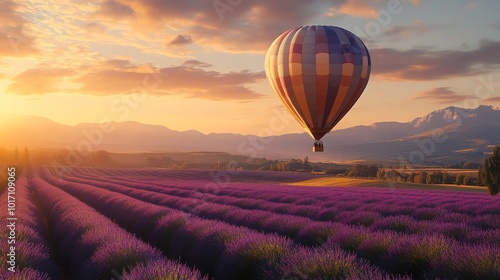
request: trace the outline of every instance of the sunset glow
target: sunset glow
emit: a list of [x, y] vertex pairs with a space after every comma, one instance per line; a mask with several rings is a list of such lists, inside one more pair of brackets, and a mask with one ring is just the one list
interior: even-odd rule
[[[373, 0], [369, 1], [349, 0], [332, 3], [327, 1], [223, 1], [144, 1], [121, 0], [91, 1], [7, 1], [0, 1], [0, 111], [13, 114], [42, 116], [63, 124], [112, 121], [132, 121], [162, 125], [174, 130], [197, 130], [204, 133], [221, 132], [256, 134], [269, 124], [273, 109], [283, 108], [264, 76], [264, 60], [266, 51], [277, 36], [295, 26], [314, 24], [336, 25], [351, 31], [362, 39], [370, 51], [373, 67], [369, 84], [357, 103], [335, 129], [383, 121], [407, 121], [436, 109], [448, 106], [475, 107], [480, 104], [500, 106], [500, 21], [497, 15], [500, 5], [499, 1], [445, 1]], [[305, 131], [298, 123], [290, 122], [279, 134]]]

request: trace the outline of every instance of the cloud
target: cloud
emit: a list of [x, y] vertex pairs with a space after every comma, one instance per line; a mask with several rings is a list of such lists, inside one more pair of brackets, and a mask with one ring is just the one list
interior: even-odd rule
[[14, 2], [9, 0], [0, 1], [0, 56], [6, 56], [19, 57], [37, 54], [38, 52], [35, 46], [35, 37], [28, 35], [27, 28], [28, 22], [21, 16], [17, 10], [19, 5]]
[[187, 46], [193, 43], [192, 37], [187, 34], [179, 34], [172, 37], [164, 44], [165, 48], [164, 47], [163, 53], [169, 56], [183, 58], [195, 58], [192, 56], [193, 50]]
[[190, 44], [193, 42], [191, 36], [189, 35], [184, 35], [180, 34], [176, 36], [168, 42], [167, 41], [167, 46], [178, 45], [183, 45]]
[[207, 67], [206, 63], [190, 61], [180, 66], [162, 68], [157, 68], [150, 66], [138, 66], [110, 69], [88, 73], [77, 79], [76, 82], [82, 85], [79, 91], [83, 93], [102, 95], [122, 94], [135, 89], [147, 83], [153, 84], [156, 79], [156, 86], [151, 88], [149, 93], [160, 95], [180, 95], [191, 98], [197, 98], [215, 100], [246, 100], [259, 98], [264, 95], [254, 92], [244, 85], [254, 83], [265, 78], [264, 73], [250, 73], [246, 71], [225, 73], [221, 73], [216, 71], [206, 71], [197, 67]]
[[402, 51], [388, 48], [380, 48], [370, 50], [373, 74], [389, 80], [434, 80], [455, 77], [459, 77], [475, 75], [487, 72], [496, 69], [500, 66], [500, 42], [484, 40], [480, 43], [478, 48], [469, 51], [451, 50], [442, 50], [414, 49]]
[[351, 1], [346, 1], [338, 7], [333, 7], [329, 10], [332, 15], [335, 15], [336, 13], [348, 15], [356, 17], [371, 18], [376, 18], [379, 13], [379, 9], [377, 9], [377, 5], [383, 1], [373, 1], [353, 0], [349, 0]]
[[[379, 0], [347, 0], [343, 1], [336, 1], [333, 6], [328, 9], [327, 16], [334, 16], [337, 14], [342, 14], [351, 16], [356, 17], [364, 18], [373, 19], [378, 17], [381, 10], [387, 10], [387, 8], [389, 1]], [[401, 0], [400, 3], [408, 2], [415, 6], [420, 6], [420, 0]]]
[[133, 19], [135, 16], [135, 12], [130, 6], [122, 4], [116, 1], [112, 0], [108, 0], [101, 3], [100, 8], [94, 15], [99, 16], [113, 20]]
[[480, 103], [487, 104], [496, 103], [500, 103], [500, 96], [494, 96], [496, 97], [492, 97], [487, 99], [482, 100], [482, 102]]
[[473, 10], [477, 8], [479, 4], [479, 2], [477, 2], [473, 1], [475, 2], [470, 2], [465, 4], [466, 9], [471, 10]]
[[[115, 0], [120, 3], [131, 8], [136, 16], [128, 21], [133, 31], [149, 36], [154, 33], [160, 36], [166, 31], [170, 33], [187, 34], [196, 39], [196, 43], [201, 45], [219, 50], [241, 53], [245, 52], [264, 53], [275, 38], [282, 33], [296, 25], [301, 25], [309, 23], [328, 8], [329, 4], [322, 0], [305, 1], [301, 0], [279, 0], [269, 1], [265, 0], [243, 1], [203, 1], [145, 0], [141, 1], [129, 0]], [[179, 37], [180, 43], [184, 41]], [[293, 24], [289, 20], [293, 18]]]
[[75, 72], [69, 69], [51, 68], [35, 68], [23, 72], [17, 75], [12, 79], [12, 83], [7, 87], [6, 92], [9, 93], [22, 95], [41, 94], [56, 92], [60, 91], [59, 83], [63, 81], [65, 77], [72, 76]]
[[[293, 27], [317, 22], [319, 18], [330, 13], [374, 19], [382, 9], [387, 9], [388, 2], [384, 0], [339, 0], [335, 1], [313, 0], [308, 1], [300, 0], [276, 0], [228, 1], [224, 0], [202, 1], [188, 0], [184, 1], [166, 0], [144, 0], [140, 1], [132, 0], [114, 0], [117, 2], [132, 9], [136, 16], [128, 21], [132, 30], [145, 36], [157, 37], [163, 36], [165, 32], [172, 34], [188, 34], [194, 39], [196, 44], [222, 51], [237, 53], [264, 53], [277, 36]], [[409, 0], [400, 0], [408, 5], [418, 5], [421, 1]], [[173, 43], [186, 42], [179, 36]]]
[[196, 60], [187, 60], [181, 65], [188, 67], [211, 67], [212, 65], [208, 63], [203, 62]]
[[383, 32], [385, 36], [404, 37], [412, 37], [416, 35], [419, 35], [432, 31], [434, 28], [425, 23], [421, 21], [416, 21], [415, 24], [407, 26], [401, 25], [393, 25]]
[[[44, 94], [56, 92], [68, 92], [97, 95], [110, 95], [136, 92], [145, 88], [149, 94], [164, 95], [178, 95], [190, 98], [196, 98], [214, 100], [251, 100], [265, 96], [248, 88], [248, 84], [253, 84], [265, 78], [265, 74], [261, 72], [251, 72], [247, 70], [236, 72], [223, 73], [216, 71], [208, 71], [204, 69], [212, 65], [196, 60], [185, 61], [182, 65], [162, 68], [158, 68], [148, 64], [136, 65], [126, 59], [111, 59], [91, 65], [82, 65], [76, 70], [42, 67], [30, 69], [15, 76], [7, 89], [8, 93], [24, 95], [37, 94]], [[68, 86], [64, 87], [64, 83], [71, 84], [70, 91]]]
[[463, 95], [456, 92], [449, 87], [437, 87], [439, 88], [434, 88], [425, 92], [419, 93], [414, 99], [426, 99], [431, 100], [439, 104], [450, 104], [457, 103], [467, 99], [471, 97]]
[[83, 30], [87, 32], [89, 33], [87, 34], [92, 34], [92, 35], [97, 33], [101, 34], [105, 34], [106, 32], [106, 26], [100, 23], [96, 22], [90, 22], [83, 25], [82, 26]]

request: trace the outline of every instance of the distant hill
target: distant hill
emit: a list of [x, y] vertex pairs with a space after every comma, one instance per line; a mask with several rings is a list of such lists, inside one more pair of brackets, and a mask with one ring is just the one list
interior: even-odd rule
[[481, 162], [485, 153], [491, 152], [491, 145], [500, 145], [500, 110], [491, 106], [481, 106], [474, 109], [466, 109], [451, 107], [435, 111], [406, 123], [392, 122], [381, 122], [368, 126], [359, 126], [333, 131], [324, 138], [325, 153], [312, 153], [311, 149], [312, 139], [305, 133], [289, 134], [267, 138], [260, 138], [256, 136], [227, 133], [216, 133], [206, 134], [196, 131], [178, 132], [159, 125], [151, 125], [134, 122], [128, 122], [100, 124], [88, 123], [71, 126], [60, 124], [45, 118], [32, 116], [18, 116], [2, 114], [0, 146], [13, 147], [78, 149], [84, 152], [89, 148], [93, 150], [128, 151], [218, 151], [253, 156], [273, 158], [302, 158], [306, 156], [315, 161], [349, 161], [358, 160], [406, 162], [417, 164], [422, 164], [434, 162], [447, 164], [465, 161]]

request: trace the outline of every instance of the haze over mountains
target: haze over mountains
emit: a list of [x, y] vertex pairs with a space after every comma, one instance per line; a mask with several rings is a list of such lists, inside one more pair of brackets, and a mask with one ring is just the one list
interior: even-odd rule
[[435, 111], [406, 123], [392, 122], [381, 122], [368, 126], [359, 126], [333, 131], [324, 137], [325, 153], [312, 153], [311, 149], [312, 141], [308, 134], [304, 133], [262, 138], [256, 136], [225, 133], [204, 134], [197, 131], [178, 132], [159, 125], [149, 125], [136, 122], [127, 122], [102, 124], [88, 123], [71, 126], [60, 124], [45, 118], [32, 116], [18, 116], [2, 114], [3, 121], [0, 125], [1, 138], [0, 145], [8, 148], [17, 147], [61, 149], [124, 151], [218, 151], [251, 156], [274, 158], [302, 158], [306, 156], [315, 161], [371, 160], [376, 161], [404, 161], [415, 164], [434, 162], [449, 164], [464, 161], [482, 162], [485, 153], [491, 152], [491, 146], [500, 144], [500, 109], [489, 106], [481, 106], [474, 109], [466, 109], [451, 107]]

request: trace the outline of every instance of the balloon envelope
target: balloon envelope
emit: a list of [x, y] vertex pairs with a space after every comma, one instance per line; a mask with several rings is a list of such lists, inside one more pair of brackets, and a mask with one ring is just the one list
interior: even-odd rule
[[363, 42], [357, 36], [342, 28], [333, 26], [301, 26], [292, 29], [279, 36], [271, 45], [266, 56], [266, 75], [274, 91], [279, 97], [289, 111], [314, 139], [319, 140], [335, 126], [347, 113], [359, 98], [366, 86], [370, 75], [371, 63], [369, 52]]

